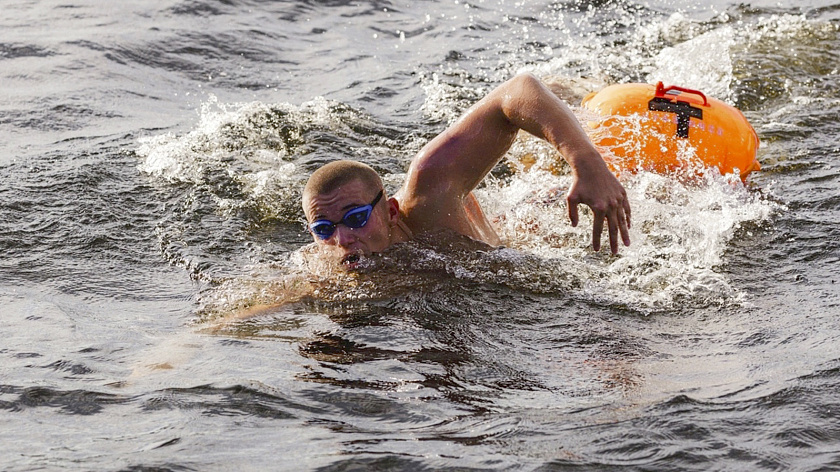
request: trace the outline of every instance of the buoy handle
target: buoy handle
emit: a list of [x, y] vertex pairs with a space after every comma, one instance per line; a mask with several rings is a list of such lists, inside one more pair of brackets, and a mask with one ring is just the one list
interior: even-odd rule
[[674, 90], [681, 92], [693, 94], [698, 95], [703, 98], [703, 106], [709, 106], [709, 104], [705, 94], [700, 91], [696, 90], [673, 85], [671, 86], [665, 87], [661, 81], [657, 83], [656, 88], [655, 96], [664, 98], [667, 92]]

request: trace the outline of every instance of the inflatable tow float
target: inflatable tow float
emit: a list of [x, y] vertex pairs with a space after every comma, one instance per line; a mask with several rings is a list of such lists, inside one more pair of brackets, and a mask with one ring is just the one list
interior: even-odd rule
[[660, 81], [656, 86], [649, 84], [625, 84], [613, 85], [585, 97], [581, 103], [584, 108], [602, 117], [599, 121], [590, 123], [593, 143], [600, 148], [609, 150], [615, 157], [607, 159], [614, 172], [644, 170], [660, 173], [669, 173], [683, 169], [718, 168], [721, 174], [738, 173], [743, 182], [751, 172], [761, 169], [756, 157], [759, 140], [755, 130], [739, 110], [719, 100], [707, 96], [700, 91], [674, 86], [665, 87]]

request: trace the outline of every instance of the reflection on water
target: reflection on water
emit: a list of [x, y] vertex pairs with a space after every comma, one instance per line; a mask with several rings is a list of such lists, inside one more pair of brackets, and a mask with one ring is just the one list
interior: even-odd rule
[[[104, 5], [9, 4], [0, 20], [1, 134], [0, 237], [0, 312], [0, 408], [9, 427], [0, 431], [2, 469], [177, 470], [342, 470], [535, 470], [632, 468], [650, 470], [820, 470], [836, 466], [838, 427], [838, 196], [838, 6], [827, 0], [738, 4], [611, 1], [523, 2], [215, 2], [165, 0]], [[761, 170], [746, 184], [711, 172], [694, 179], [649, 174], [621, 175], [633, 207], [632, 245], [617, 256], [592, 252], [588, 212], [577, 229], [569, 226], [564, 198], [570, 177], [552, 149], [523, 136], [476, 194], [505, 242], [494, 249], [433, 234], [367, 259], [361, 270], [347, 274], [313, 256], [300, 207], [300, 191], [309, 172], [327, 160], [350, 156], [378, 169], [391, 193], [401, 185], [407, 164], [420, 147], [495, 85], [521, 70], [557, 80], [574, 106], [586, 92], [619, 82], [675, 82], [723, 98], [742, 108], [761, 136]], [[228, 318], [250, 308], [262, 310], [250, 318]]]

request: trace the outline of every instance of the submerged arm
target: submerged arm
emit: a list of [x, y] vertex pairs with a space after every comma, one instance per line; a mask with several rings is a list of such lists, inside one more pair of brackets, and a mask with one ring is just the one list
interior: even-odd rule
[[567, 196], [569, 216], [574, 227], [578, 222], [577, 204], [584, 203], [594, 211], [593, 248], [599, 250], [604, 220], [608, 222], [611, 250], [617, 254], [619, 232], [625, 245], [629, 245], [630, 208], [624, 188], [609, 170], [568, 106], [557, 97], [532, 75], [522, 73], [498, 87], [467, 111], [463, 117], [424, 147], [410, 167], [406, 181], [406, 193], [414, 198], [411, 204], [418, 217], [433, 220], [459, 204], [481, 181], [503, 157], [512, 144], [518, 131], [522, 129], [552, 144], [570, 165], [574, 178]]

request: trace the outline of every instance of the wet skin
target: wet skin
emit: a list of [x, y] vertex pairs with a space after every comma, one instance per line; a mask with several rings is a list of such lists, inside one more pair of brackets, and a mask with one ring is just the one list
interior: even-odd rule
[[[314, 235], [312, 236], [322, 252], [330, 257], [334, 257], [347, 266], [355, 266], [359, 261], [361, 256], [368, 256], [373, 253], [382, 252], [395, 242], [399, 242], [402, 238], [395, 229], [399, 216], [399, 208], [396, 200], [382, 198], [375, 206], [366, 224], [360, 228], [351, 228], [342, 224], [337, 225], [333, 234], [326, 240]], [[309, 223], [322, 219], [339, 222], [348, 211], [371, 203], [380, 189], [367, 188], [361, 181], [354, 180], [333, 191], [305, 198], [303, 205]]]
[[[357, 262], [360, 256], [383, 251], [392, 244], [410, 238], [410, 234], [447, 230], [493, 245], [500, 244], [498, 236], [481, 210], [472, 192], [509, 150], [518, 133], [523, 130], [552, 144], [569, 165], [573, 179], [566, 196], [569, 215], [573, 227], [578, 223], [578, 205], [584, 203], [593, 210], [592, 247], [598, 252], [605, 223], [608, 229], [611, 253], [617, 254], [619, 241], [629, 246], [630, 207], [625, 190], [610, 170], [569, 107], [532, 75], [522, 74], [502, 84], [473, 106], [456, 122], [424, 146], [410, 164], [403, 185], [393, 198], [377, 205], [367, 225], [355, 230], [339, 224], [335, 233], [326, 240], [315, 237], [315, 241], [326, 254], [337, 255], [344, 264]], [[303, 204], [309, 223], [322, 218], [338, 223], [349, 210], [369, 204], [380, 189], [367, 187], [360, 181], [352, 181], [331, 192], [305, 198]]]

